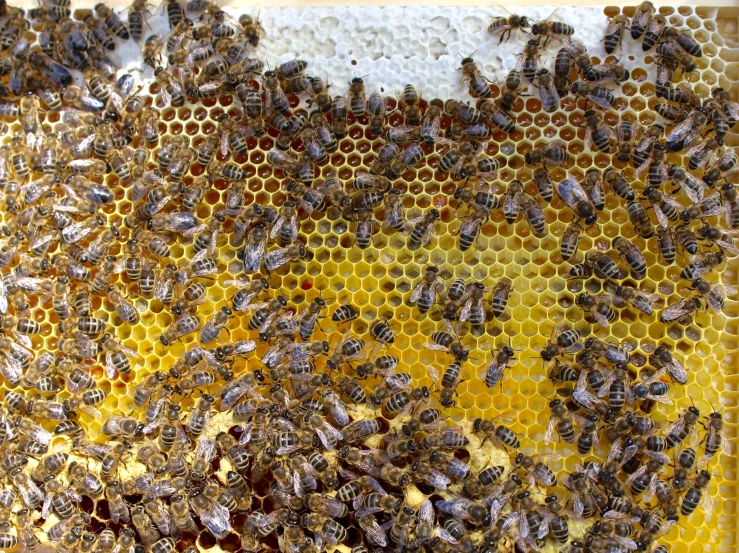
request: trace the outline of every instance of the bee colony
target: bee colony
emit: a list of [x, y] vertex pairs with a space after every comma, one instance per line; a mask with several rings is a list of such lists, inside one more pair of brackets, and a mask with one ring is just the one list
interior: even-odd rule
[[[388, 90], [360, 72], [338, 81], [323, 56], [314, 72], [310, 50], [277, 62], [268, 52], [277, 35], [256, 13], [231, 15], [207, 0], [168, 0], [159, 9], [139, 0], [120, 13], [104, 5], [77, 11], [67, 0], [48, 0], [26, 11], [1, 4], [3, 146], [0, 151], [2, 225], [0, 467], [0, 550], [120, 553], [276, 551], [291, 553], [402, 551], [444, 553], [733, 551], [736, 520], [730, 436], [734, 430], [731, 363], [736, 364], [735, 238], [739, 224], [736, 139], [736, 29], [712, 9], [606, 8], [599, 37], [557, 14], [537, 18], [498, 11], [475, 36], [474, 49], [497, 52], [506, 71], [494, 79], [481, 52], [462, 56], [451, 70], [437, 69], [439, 98], [414, 82]], [[120, 64], [121, 50], [136, 52], [135, 66]]]

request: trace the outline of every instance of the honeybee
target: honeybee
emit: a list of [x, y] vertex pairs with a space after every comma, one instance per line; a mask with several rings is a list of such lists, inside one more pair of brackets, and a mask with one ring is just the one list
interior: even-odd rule
[[659, 296], [653, 294], [649, 294], [627, 285], [621, 285], [614, 288], [612, 299], [615, 305], [620, 306], [625, 302], [633, 306], [646, 315], [651, 315], [653, 312], [653, 303], [659, 300]]
[[408, 235], [408, 247], [412, 250], [418, 249], [427, 245], [434, 234], [434, 229], [435, 223], [440, 217], [440, 213], [437, 209], [433, 208], [422, 215], [409, 220], [404, 234]]
[[436, 295], [444, 292], [445, 286], [444, 282], [439, 276], [437, 267], [433, 266], [428, 266], [422, 278], [415, 287], [410, 297], [410, 301], [416, 303], [418, 308], [421, 313], [425, 313], [435, 305], [436, 301]]
[[666, 144], [670, 151], [674, 152], [678, 152], [693, 145], [694, 142], [700, 138], [702, 133], [709, 121], [707, 113], [704, 108], [700, 107], [691, 111], [687, 118], [674, 127], [667, 137]]
[[595, 207], [583, 188], [578, 181], [576, 175], [568, 174], [567, 178], [555, 185], [554, 189], [560, 197], [575, 213], [578, 218], [584, 220], [586, 225], [594, 225], [597, 221], [597, 213]]
[[566, 162], [569, 158], [566, 145], [562, 140], [556, 140], [546, 144], [536, 147], [525, 154], [525, 163], [532, 165], [541, 164], [545, 166], [558, 166]]
[[492, 34], [500, 33], [499, 44], [510, 39], [511, 34], [513, 30], [531, 28], [532, 22], [529, 18], [511, 13], [500, 5], [498, 8], [505, 12], [508, 16], [495, 16], [487, 31]]
[[541, 45], [539, 39], [532, 39], [528, 40], [523, 52], [519, 56], [519, 60], [516, 66], [516, 70], [522, 73], [525, 79], [531, 83], [534, 83], [537, 75], [541, 69], [540, 60], [540, 53]]
[[583, 345], [580, 341], [580, 335], [575, 329], [569, 329], [559, 325], [555, 325], [552, 332], [546, 347], [542, 350], [541, 355], [545, 361], [551, 361], [554, 357], [563, 355], [569, 353], [575, 353], [583, 349]]
[[[477, 109], [482, 115], [485, 121], [493, 125], [502, 131], [511, 134], [516, 132], [515, 122], [507, 112], [497, 107], [496, 103], [490, 99], [480, 98], [477, 103]], [[478, 124], [476, 128], [480, 128]]]
[[455, 330], [447, 319], [443, 320], [443, 330], [435, 332], [431, 335], [431, 341], [424, 344], [427, 349], [446, 352], [454, 356], [456, 361], [460, 362], [468, 359], [469, 355], [469, 348], [463, 346]]
[[711, 137], [704, 140], [691, 147], [685, 154], [688, 159], [688, 169], [695, 170], [704, 166], [708, 161], [716, 158], [718, 149], [721, 145], [719, 139]]
[[649, 359], [650, 363], [657, 369], [665, 368], [674, 380], [681, 384], [686, 384], [688, 377], [688, 373], [681, 361], [678, 359], [668, 350], [664, 346], [660, 345]]
[[739, 234], [735, 229], [724, 229], [711, 226], [707, 224], [696, 231], [698, 235], [708, 240], [719, 247], [720, 250], [734, 256], [739, 255], [739, 247], [735, 244], [735, 239]]
[[[585, 82], [579, 81], [572, 85], [571, 92], [576, 95], [586, 98], [588, 102], [592, 103], [604, 110], [609, 110], [615, 105], [615, 98], [611, 92], [605, 87], [597, 85], [595, 86]], [[630, 140], [623, 139], [619, 134], [619, 144], [628, 143]], [[622, 124], [630, 125], [629, 121], [624, 121]], [[587, 108], [588, 104], [587, 101], [585, 107]]]
[[718, 284], [714, 284], [699, 278], [692, 283], [691, 287], [700, 293], [708, 306], [716, 313], [721, 313], [724, 308], [725, 298], [731, 295], [735, 295], [737, 291], [735, 287]]
[[502, 385], [502, 381], [505, 369], [509, 368], [510, 364], [514, 359], [515, 352], [510, 346], [506, 345], [492, 351], [493, 356], [486, 369], [483, 379], [488, 388], [492, 388], [499, 383]]
[[604, 33], [604, 44], [606, 53], [611, 54], [616, 50], [621, 43], [624, 28], [626, 28], [629, 24], [629, 18], [622, 14], [620, 14], [609, 20], [608, 24]]
[[687, 223], [697, 219], [703, 219], [714, 216], [723, 214], [727, 212], [729, 206], [724, 204], [719, 192], [715, 192], [684, 210], [681, 215], [683, 222]]
[[557, 110], [560, 105], [560, 97], [554, 82], [554, 77], [545, 69], [541, 69], [537, 72], [535, 85], [539, 91], [542, 106], [545, 111], [550, 113]]
[[474, 61], [472, 57], [465, 57], [461, 63], [462, 79], [466, 81], [469, 93], [473, 98], [490, 98], [492, 93], [487, 81], [482, 75], [477, 65]]
[[692, 322], [692, 314], [700, 310], [703, 306], [699, 299], [695, 296], [690, 298], [686, 298], [665, 307], [660, 316], [660, 322], [668, 324], [674, 321], [684, 325]]

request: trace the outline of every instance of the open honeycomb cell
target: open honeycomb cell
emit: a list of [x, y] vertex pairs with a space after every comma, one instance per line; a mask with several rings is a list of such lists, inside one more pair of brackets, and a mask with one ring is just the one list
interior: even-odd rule
[[[471, 351], [471, 361], [464, 365], [456, 404], [449, 417], [468, 426], [475, 419], [516, 412], [510, 427], [522, 437], [522, 452], [543, 453], [553, 450], [542, 442], [550, 416], [548, 402], [556, 393], [538, 353], [545, 347], [555, 325], [566, 324], [583, 334], [619, 340], [628, 346], [635, 366], [643, 365], [659, 344], [680, 355], [689, 371], [688, 385], [671, 387], [672, 404], [656, 407], [656, 420], [673, 420], [693, 402], [704, 414], [721, 406], [728, 433], [736, 445], [739, 332], [739, 307], [734, 299], [727, 301], [724, 317], [700, 311], [690, 326], [660, 325], [657, 312], [649, 317], [626, 308], [608, 329], [589, 323], [573, 300], [580, 291], [600, 292], [599, 280], [569, 281], [565, 278], [571, 265], [561, 261], [559, 239], [574, 215], [558, 197], [543, 206], [549, 235], [538, 239], [522, 218], [510, 225], [497, 209], [483, 229], [473, 249], [460, 252], [457, 232], [460, 224], [453, 195], [457, 183], [437, 168], [446, 147], [424, 145], [425, 159], [393, 184], [403, 191], [407, 218], [415, 218], [435, 206], [442, 214], [428, 247], [411, 251], [404, 237], [375, 228], [370, 249], [361, 250], [354, 245], [354, 227], [330, 210], [301, 217], [300, 230], [313, 258], [280, 268], [269, 275], [270, 285], [296, 307], [322, 296], [330, 311], [347, 302], [360, 309], [360, 318], [351, 325], [356, 335], [364, 335], [377, 317], [387, 319], [397, 336], [386, 352], [399, 356], [405, 369], [422, 385], [434, 386], [427, 369], [432, 364], [440, 373], [451, 359], [422, 347], [430, 335], [441, 327], [440, 313], [421, 315], [410, 301], [411, 291], [429, 264], [437, 265], [442, 278], [476, 280], [490, 286], [504, 275], [513, 281], [513, 292], [504, 315], [461, 337]], [[509, 136], [497, 133], [487, 151], [503, 162], [501, 181], [521, 180], [531, 196], [539, 197], [524, 157], [539, 140], [565, 139], [571, 158], [552, 172], [552, 181], [562, 180], [570, 170], [583, 175], [591, 166], [602, 169], [610, 164], [610, 158], [585, 147], [581, 103], [568, 96], [555, 113], [544, 113], [536, 97], [517, 102], [518, 133]], [[103, 416], [134, 411], [134, 387], [155, 371], [166, 371], [198, 338], [194, 333], [166, 348], [157, 339], [174, 318], [161, 302], [137, 296], [135, 306], [141, 318], [135, 326], [124, 325], [107, 299], [95, 297], [94, 312], [112, 327], [121, 343], [139, 354], [130, 373], [108, 382], [102, 368], [96, 376], [100, 387], [110, 394], [101, 408]], [[703, 47], [704, 56], [698, 60], [696, 92], [707, 96], [716, 84], [737, 94], [739, 39], [736, 10], [684, 7], [659, 9], [673, 26], [688, 26]], [[737, 456], [721, 455], [712, 467], [714, 478], [709, 489], [716, 505], [710, 521], [700, 511], [666, 537], [675, 553], [736, 550], [737, 514]], [[640, 288], [661, 294], [666, 304], [681, 299], [678, 265], [662, 266], [653, 242], [636, 236], [623, 202], [611, 194], [596, 226], [587, 229], [580, 243], [578, 259], [591, 248], [608, 249], [613, 237], [625, 236], [644, 252], [649, 271]], [[161, 135], [189, 135], [194, 147], [217, 130], [217, 116], [234, 108], [230, 96], [162, 110]], [[265, 161], [276, 134], [250, 141], [248, 157], [236, 160], [248, 174], [246, 201], [281, 206], [287, 199], [280, 186], [286, 175]], [[349, 114], [349, 135], [341, 140], [329, 163], [345, 181], [370, 166], [384, 141], [367, 132], [367, 117], [357, 121]], [[648, 125], [653, 120], [654, 90], [645, 72], [634, 71], [613, 112]], [[209, 319], [235, 291], [225, 281], [236, 278], [241, 269], [236, 250], [225, 239], [218, 250], [221, 270], [207, 290], [210, 300], [197, 309], [202, 321]], [[516, 351], [516, 360], [506, 374], [501, 390], [488, 390], [481, 378], [494, 351], [507, 344]], [[56, 349], [58, 317], [42, 304], [32, 304], [31, 309], [44, 331], [32, 339], [35, 350]], [[106, 183], [116, 191], [116, 205], [106, 210], [110, 221], [125, 229], [123, 219], [133, 208], [127, 189], [112, 175]], [[196, 212], [199, 219], [207, 220], [226, 199], [229, 182], [218, 180]], [[236, 314], [227, 324], [229, 342], [254, 338], [246, 329], [248, 315]], [[556, 468], [569, 471], [596, 456], [582, 457], [562, 442], [555, 449], [565, 456]], [[236, 551], [240, 544], [212, 540], [206, 535], [196, 543], [202, 551]], [[172, 263], [186, 262], [192, 255], [192, 245], [186, 241], [172, 246]], [[317, 337], [333, 338], [343, 330], [328, 318], [321, 319]], [[83, 416], [84, 430], [91, 439], [103, 439], [101, 422]], [[720, 275], [724, 284], [739, 284], [738, 265], [732, 261]], [[122, 272], [117, 281], [136, 298], [138, 288]], [[633, 8], [606, 7], [605, 16], [633, 15]], [[94, 507], [98, 521], [107, 520], [106, 505]], [[51, 111], [41, 117], [52, 128], [59, 116]], [[151, 104], [158, 105], [158, 85], [150, 86]], [[726, 146], [739, 146], [735, 131], [727, 135]], [[205, 170], [195, 164], [185, 183]], [[389, 116], [390, 127], [403, 123], [399, 116]], [[55, 438], [51, 446], [67, 447], [67, 441]], [[182, 399], [183, 410], [190, 407], [196, 398]], [[253, 360], [262, 355], [268, 344], [260, 344]], [[328, 174], [329, 165], [323, 165], [320, 176]], [[476, 458], [478, 469], [487, 461]], [[266, 493], [254, 498], [255, 507]]]

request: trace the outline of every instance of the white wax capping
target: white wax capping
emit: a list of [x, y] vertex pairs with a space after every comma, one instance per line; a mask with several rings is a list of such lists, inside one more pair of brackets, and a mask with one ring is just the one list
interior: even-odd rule
[[[325, 79], [332, 84], [332, 94], [344, 94], [353, 76], [366, 76], [367, 94], [376, 91], [397, 95], [407, 83], [419, 86], [424, 98], [469, 98], [465, 87], [459, 88], [461, 58], [473, 54], [485, 78], [502, 83], [508, 71], [514, 68], [529, 37], [521, 31], [513, 31], [508, 41], [499, 44], [499, 35], [489, 34], [488, 28], [494, 17], [508, 15], [499, 7], [448, 7], [411, 6], [382, 8], [364, 7], [264, 8], [258, 10], [259, 20], [265, 32], [255, 55], [272, 66], [297, 57], [309, 62], [307, 73]], [[602, 6], [560, 6], [552, 19], [572, 25], [576, 30], [574, 37], [585, 45], [590, 55], [602, 61], [607, 57], [602, 39], [608, 22]], [[646, 65], [640, 39], [634, 42], [625, 31], [622, 45], [614, 54], [628, 70], [646, 66], [649, 72], [648, 80], [654, 80], [655, 64]], [[118, 41], [117, 49], [109, 57], [123, 69], [129, 71], [142, 68], [140, 47], [132, 41]], [[144, 30], [144, 39], [151, 34], [167, 34], [169, 30], [166, 14], [158, 9]], [[521, 8], [520, 13], [535, 21], [545, 19], [552, 15], [552, 6]], [[543, 67], [553, 70], [554, 58], [562, 42], [551, 39], [541, 58]], [[237, 27], [238, 17], [245, 13], [257, 17], [257, 9], [225, 7]], [[154, 78], [151, 69], [147, 68], [143, 75], [146, 81]]]

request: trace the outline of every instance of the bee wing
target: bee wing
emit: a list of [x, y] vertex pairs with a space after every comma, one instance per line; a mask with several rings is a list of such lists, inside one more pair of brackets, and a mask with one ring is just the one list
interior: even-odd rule
[[174, 287], [174, 279], [168, 278], [161, 278], [157, 280], [155, 285], [154, 298], [163, 301], [169, 296]]
[[435, 227], [434, 223], [432, 223], [427, 226], [422, 236], [421, 242], [422, 246], [426, 246], [430, 240], [432, 235], [435, 235]]
[[651, 400], [660, 403], [668, 405], [672, 405], [673, 403], [671, 399], [669, 397], [665, 396], [654, 396], [650, 394], [646, 396], [646, 397]]
[[264, 240], [247, 245], [244, 254], [244, 264], [246, 272], [254, 272], [258, 271], [261, 265], [265, 250], [266, 240]]
[[349, 425], [350, 419], [345, 406], [341, 400], [337, 397], [335, 401], [330, 404], [329, 409], [334, 419], [339, 426], [343, 427]]
[[673, 379], [682, 384], [686, 383], [688, 378], [687, 371], [680, 361], [673, 355], [668, 363], [665, 363], [664, 366]]
[[426, 482], [431, 485], [440, 490], [446, 490], [448, 486], [451, 482], [451, 479], [439, 471], [435, 469], [431, 469], [425, 477]]
[[[542, 105], [547, 113], [554, 111], [559, 107], [560, 101], [560, 97], [552, 78], [546, 87], [539, 87], [539, 89]], [[610, 109], [611, 105], [606, 103], [608, 107], [603, 109]]]
[[504, 215], [514, 217], [518, 214], [520, 207], [520, 193], [510, 193], [506, 192], [504, 195], [503, 206]]
[[462, 310], [460, 314], [459, 321], [463, 322], [469, 319], [470, 314], [472, 306], [474, 300], [470, 297], [465, 303]]
[[708, 207], [703, 209], [702, 218], [717, 216], [722, 214], [727, 211], [727, 206], [722, 204], [718, 197], [719, 193], [717, 192], [703, 199], [704, 205], [708, 205]]
[[693, 134], [693, 124], [694, 118], [692, 114], [685, 119], [673, 128], [668, 137], [668, 141], [674, 141], [687, 140]]
[[662, 314], [662, 318], [668, 321], [674, 321], [679, 319], [685, 315], [691, 312], [686, 306], [690, 298], [687, 298], [680, 301], [669, 306], [663, 310]]
[[228, 286], [235, 286], [239, 288], [245, 288], [251, 284], [251, 280], [247, 278], [240, 278], [242, 279], [227, 280], [223, 283]]
[[[209, 225], [202, 223], [199, 225], [197, 225], [186, 230], [181, 233], [184, 237], [189, 237], [193, 236], [198, 233], [205, 230]], [[168, 202], [170, 198], [171, 200], [171, 196], [168, 196], [165, 198]], [[200, 250], [202, 251], [197, 253], [199, 254], [205, 250]], [[191, 261], [188, 265], [189, 265], [193, 262]], [[166, 201], [165, 204], [166, 206]]]
[[198, 515], [201, 521], [208, 529], [212, 534], [218, 538], [224, 538], [232, 529], [229, 520], [229, 511], [218, 502], [209, 501], [210, 508], [202, 508], [198, 506], [200, 502], [191, 502], [191, 506]]
[[[423, 278], [416, 286], [413, 291], [410, 297], [410, 302], [416, 302], [420, 298], [427, 286]], [[433, 298], [433, 288], [431, 288], [430, 291]]]
[[613, 35], [614, 34], [624, 27], [625, 24], [622, 20], [615, 18], [609, 20], [609, 22], [604, 33], [605, 36]]
[[5, 285], [2, 279], [0, 279], [0, 313], [6, 313], [8, 306], [8, 300]]
[[705, 147], [705, 142], [698, 142], [689, 148], [685, 153], [686, 158], [690, 158], [698, 155], [702, 157], [705, 153], [706, 148]]
[[163, 107], [166, 107], [170, 105], [172, 100], [172, 97], [167, 90], [167, 87], [163, 84], [160, 88], [160, 93]]
[[281, 214], [276, 220], [270, 232], [270, 239], [274, 239], [275, 238], [279, 235], [281, 227], [284, 221], [284, 218]]
[[[586, 95], [586, 98], [599, 107], [604, 110], [610, 110], [612, 107], [608, 100], [604, 98], [593, 95]], [[556, 87], [555, 90], [556, 92]]]
[[209, 462], [214, 458], [216, 449], [216, 445], [215, 440], [211, 439], [204, 438], [199, 440], [195, 453], [195, 458], [201, 458]]
[[587, 389], [586, 371], [581, 371], [576, 388], [575, 389], [572, 394], [573, 398], [587, 408], [592, 409], [598, 401], [596, 397], [591, 394]]
[[[686, 177], [685, 181], [679, 181], [678, 183], [690, 200], [695, 204], [701, 202], [704, 198], [706, 187], [705, 183], [690, 173], [686, 171]], [[682, 205], [678, 204], [680, 209], [683, 209]]]
[[[18, 333], [15, 329], [10, 332], [17, 342], [18, 342], [24, 347], [30, 351], [33, 347], [31, 339], [26, 335]], [[17, 348], [12, 348], [15, 349]]]
[[266, 270], [270, 271], [278, 268], [285, 264], [288, 260], [287, 253], [287, 248], [278, 248], [267, 253], [264, 257], [265, 266]]
[[127, 257], [126, 255], [122, 255], [115, 263], [113, 273], [117, 274], [121, 273], [125, 269]]
[[[243, 355], [251, 352], [256, 350], [256, 342], [252, 340], [242, 340], [234, 343], [234, 353], [238, 355]], [[210, 364], [218, 364], [214, 357], [214, 361]]]
[[585, 46], [582, 42], [577, 39], [570, 38], [564, 41], [562, 45], [572, 57], [576, 58], [582, 55], [587, 54], [587, 50]]
[[[656, 452], [645, 450], [644, 453], [656, 460], [664, 464], [669, 464], [670, 460], [669, 456], [662, 452]], [[645, 498], [646, 501], [650, 501]]]
[[[47, 519], [51, 511], [52, 504], [51, 503], [51, 494], [46, 494], [41, 510], [42, 518]], [[29, 506], [33, 503], [29, 496], [27, 496], [27, 492], [24, 487], [20, 487], [19, 490], [24, 501]], [[26, 498], [29, 497], [29, 499]]]
[[609, 321], [607, 317], [602, 314], [597, 310], [592, 310], [591, 313], [596, 321], [597, 322], [606, 329], [609, 325]]
[[648, 169], [651, 161], [651, 157], [649, 157], [640, 165], [636, 168], [635, 175], [637, 179], [642, 180]]
[[555, 417], [550, 417], [548, 425], [544, 435], [544, 442], [548, 445], [552, 440], [553, 435], [556, 425], [557, 421], [556, 421]]
[[433, 523], [434, 517], [433, 503], [429, 499], [425, 499], [422, 503], [419, 508], [418, 514], [418, 518], [419, 522], [429, 523]]
[[62, 237], [66, 243], [74, 243], [80, 240], [86, 236], [90, 232], [89, 228], [85, 227], [84, 222], [78, 222], [69, 225], [62, 230]]
[[23, 433], [34, 440], [42, 444], [47, 445], [50, 443], [52, 436], [53, 435], [38, 425], [34, 423], [29, 420], [29, 429]]
[[529, 536], [530, 530], [530, 526], [527, 518], [522, 511], [519, 517], [519, 530], [521, 538], [525, 538]]

